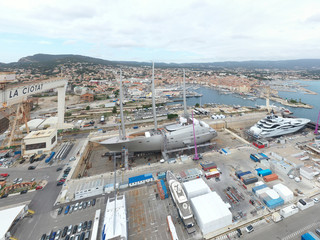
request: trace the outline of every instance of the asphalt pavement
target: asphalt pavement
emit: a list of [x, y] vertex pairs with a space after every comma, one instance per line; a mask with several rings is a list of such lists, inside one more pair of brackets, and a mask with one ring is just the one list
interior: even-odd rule
[[319, 216], [320, 208], [320, 204], [315, 205], [303, 211], [299, 211], [298, 213], [287, 218], [277, 223], [268, 224], [263, 227], [256, 229], [252, 233], [248, 234], [246, 232], [242, 239], [250, 240], [254, 239], [265, 240], [277, 240], [275, 239], [284, 240], [296, 240], [301, 239], [301, 235], [309, 231], [315, 232], [313, 231], [317, 228], [320, 228], [320, 214]]

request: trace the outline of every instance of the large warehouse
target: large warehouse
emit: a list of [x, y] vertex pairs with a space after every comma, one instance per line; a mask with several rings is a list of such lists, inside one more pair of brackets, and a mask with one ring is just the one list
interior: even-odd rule
[[23, 155], [39, 154], [39, 153], [52, 151], [51, 150], [56, 146], [57, 142], [57, 130], [55, 129], [46, 129], [48, 130], [34, 131], [30, 132], [25, 138], [24, 136], [22, 148], [23, 150]]
[[219, 195], [215, 192], [211, 192], [206, 194], [195, 197], [191, 199], [191, 203], [192, 209], [194, 213], [195, 218], [203, 234], [206, 235], [217, 230], [228, 226], [232, 224], [232, 214], [229, 209], [230, 208], [230, 204], [224, 202]]

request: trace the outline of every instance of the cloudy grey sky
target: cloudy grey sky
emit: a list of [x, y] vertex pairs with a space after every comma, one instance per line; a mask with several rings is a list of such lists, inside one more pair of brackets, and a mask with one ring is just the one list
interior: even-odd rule
[[0, 0], [0, 62], [9, 62], [16, 61], [22, 57], [38, 53], [61, 54], [79, 54], [111, 60], [124, 60], [176, 62], [201, 62], [222, 61], [299, 59], [300, 58], [320, 58], [320, 0], [184, 0], [92, 0], [88, 1], [66, 0]]

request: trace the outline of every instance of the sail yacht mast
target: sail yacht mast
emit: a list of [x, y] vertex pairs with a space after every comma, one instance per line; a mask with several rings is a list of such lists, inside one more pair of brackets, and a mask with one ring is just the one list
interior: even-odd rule
[[157, 126], [156, 111], [155, 96], [155, 91], [154, 76], [154, 62], [152, 62], [152, 107], [153, 111], [154, 125], [156, 131], [158, 127]]
[[126, 135], [124, 122], [123, 109], [123, 97], [122, 80], [122, 71], [120, 68], [120, 114], [121, 120], [122, 134], [121, 138], [124, 140], [126, 139]]
[[185, 78], [185, 69], [183, 69], [183, 95], [184, 111], [184, 117], [187, 118], [188, 118], [187, 108], [186, 101], [186, 93]]

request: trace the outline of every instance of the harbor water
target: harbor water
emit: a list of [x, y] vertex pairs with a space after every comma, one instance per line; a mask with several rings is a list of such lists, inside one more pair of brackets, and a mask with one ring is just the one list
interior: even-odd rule
[[[317, 95], [310, 94], [306, 94], [300, 91], [294, 92], [285, 92], [279, 91], [279, 96], [285, 99], [294, 99], [298, 101], [301, 99], [301, 102], [309, 104], [313, 106], [313, 109], [300, 108], [296, 108], [292, 107], [284, 106], [278, 102], [270, 101], [270, 105], [274, 105], [279, 107], [283, 106], [291, 111], [295, 117], [307, 118], [314, 122], [316, 122], [320, 108], [320, 81], [295, 81], [305, 88], [317, 93]], [[197, 88], [193, 90], [191, 90], [203, 95], [202, 97], [193, 97], [187, 98], [187, 106], [194, 106], [196, 103], [203, 104], [211, 103], [216, 104], [224, 104], [234, 106], [232, 105], [249, 106], [253, 107], [267, 104], [266, 103], [266, 99], [254, 98], [231, 93], [225, 94], [219, 92], [219, 91], [212, 88], [202, 87]]]

